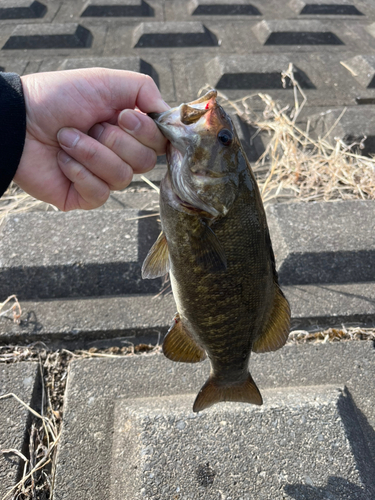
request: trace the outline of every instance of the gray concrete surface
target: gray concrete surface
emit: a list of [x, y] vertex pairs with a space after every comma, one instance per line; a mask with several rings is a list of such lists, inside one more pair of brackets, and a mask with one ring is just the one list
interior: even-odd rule
[[281, 204], [271, 205], [267, 211], [271, 237], [276, 258], [280, 280], [284, 285], [315, 283], [342, 283], [375, 281], [375, 204], [371, 201], [346, 201], [348, 202], [303, 204]]
[[0, 295], [5, 297], [15, 293], [19, 299], [106, 295], [158, 291], [160, 287], [160, 280], [141, 280], [140, 268], [147, 253], [160, 231], [155, 217], [141, 217], [151, 213], [134, 210], [120, 211], [103, 210], [96, 212], [86, 212], [80, 211], [68, 213], [57, 212], [20, 214], [9, 216], [1, 229], [0, 254]]
[[[344, 391], [334, 388], [295, 388], [292, 393], [287, 390], [270, 390], [263, 392], [267, 402], [262, 408], [234, 406], [214, 408], [209, 412], [196, 415], [191, 413], [191, 399], [184, 396], [127, 400], [119, 400], [115, 407], [111, 479], [111, 498], [141, 498], [154, 499], [161, 498], [194, 499], [219, 498], [221, 493], [225, 498], [261, 499], [298, 498], [301, 491], [311, 489], [310, 499], [320, 499], [324, 495], [349, 500], [365, 498], [366, 489], [357, 466], [356, 459], [347, 436], [343, 418], [355, 419], [354, 409], [347, 403]], [[359, 431], [356, 437], [363, 441]], [[134, 460], [123, 459], [130, 455]], [[133, 432], [126, 432], [131, 425]], [[369, 458], [365, 451], [363, 459]]]
[[[160, 291], [161, 280], [141, 280], [140, 267], [148, 251], [160, 231], [156, 217], [149, 217], [152, 213], [128, 209], [121, 212], [117, 210], [104, 210], [88, 213], [29, 213], [10, 216], [1, 228], [0, 255], [0, 273], [3, 278], [0, 287], [0, 292], [4, 297], [15, 293], [21, 299], [77, 297], [134, 293], [151, 293]], [[375, 281], [375, 209], [372, 201], [349, 201], [326, 204], [279, 204], [268, 207], [268, 219], [281, 285], [364, 282]]]
[[[13, 398], [0, 400], [0, 498], [3, 498], [6, 493], [19, 479], [23, 469], [24, 462], [18, 455], [13, 452], [7, 452], [4, 450], [16, 450], [27, 455], [27, 431], [29, 423], [29, 411], [17, 401]], [[7, 365], [3, 364], [0, 365], [0, 396], [13, 393], [19, 397], [22, 401], [39, 412], [38, 388], [39, 384], [38, 380], [38, 367], [37, 363], [27, 362], [23, 363], [11, 364]]]
[[123, 359], [96, 359], [76, 361], [72, 363], [68, 383], [63, 431], [58, 457], [55, 498], [61, 500], [84, 495], [88, 499], [120, 498], [125, 495], [129, 500], [141, 498], [274, 499], [290, 498], [315, 500], [323, 498], [368, 500], [374, 496], [375, 413], [373, 404], [375, 353], [371, 342], [353, 342], [327, 345], [288, 346], [274, 353], [252, 356], [250, 363], [251, 372], [265, 398], [265, 406], [257, 408], [242, 404], [221, 404], [199, 414], [191, 414], [192, 404], [198, 391], [208, 374], [208, 363], [193, 365], [173, 363], [159, 354], [136, 356]]
[[[24, 345], [36, 341], [47, 342], [49, 346], [76, 348], [89, 347], [96, 345], [110, 345], [128, 341], [134, 343], [140, 342], [155, 343], [161, 341], [169, 328], [176, 310], [174, 299], [167, 286], [166, 293], [160, 296], [153, 294], [144, 294], [109, 297], [31, 301], [21, 301], [22, 313], [20, 324], [14, 323], [12, 316], [0, 318], [0, 344], [15, 343]], [[375, 326], [375, 282], [364, 283], [301, 285], [283, 287], [284, 292], [290, 303], [292, 314], [291, 330], [305, 329], [310, 330], [323, 329], [330, 326]]]
[[[370, 124], [373, 120], [374, 112], [374, 108], [371, 104], [375, 102], [361, 93], [357, 98], [358, 104], [364, 104], [360, 108], [355, 110], [351, 108], [346, 109], [342, 108], [327, 110], [311, 115], [311, 134], [313, 138], [325, 137], [334, 146], [338, 140], [342, 140], [347, 144], [359, 143], [364, 139], [361, 150], [357, 145], [358, 150], [361, 154], [368, 155], [372, 152], [375, 145], [375, 134]], [[368, 69], [359, 73], [362, 79], [366, 78], [366, 74], [371, 78], [371, 70]], [[347, 66], [351, 68], [351, 60]], [[357, 71], [354, 65], [353, 71]], [[339, 119], [342, 114], [342, 118]]]

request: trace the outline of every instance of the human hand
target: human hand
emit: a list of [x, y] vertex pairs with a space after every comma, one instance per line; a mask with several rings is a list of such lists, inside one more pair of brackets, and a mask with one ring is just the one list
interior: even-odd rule
[[27, 119], [25, 147], [14, 180], [26, 192], [39, 199], [52, 204], [64, 211], [75, 209], [90, 209], [100, 207], [108, 198], [111, 190], [120, 190], [128, 186], [134, 173], [142, 173], [154, 168], [157, 155], [165, 152], [166, 140], [151, 119], [143, 113], [164, 111], [168, 108], [152, 79], [146, 75], [125, 71], [94, 68], [86, 69], [34, 74], [22, 77]]

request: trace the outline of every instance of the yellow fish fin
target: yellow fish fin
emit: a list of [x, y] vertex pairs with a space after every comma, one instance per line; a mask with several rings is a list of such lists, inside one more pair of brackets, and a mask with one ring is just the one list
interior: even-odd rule
[[173, 323], [166, 336], [163, 343], [163, 352], [166, 357], [173, 361], [192, 363], [200, 362], [206, 358], [206, 353], [195, 341], [189, 332], [184, 327], [181, 321], [178, 312], [173, 321]]
[[273, 307], [268, 320], [264, 326], [261, 334], [253, 344], [252, 351], [259, 353], [277, 350], [283, 346], [286, 342], [289, 334], [290, 326], [290, 309], [289, 304], [283, 293], [276, 282], [276, 292]]
[[168, 247], [166, 237], [162, 231], [159, 236], [149, 251], [146, 257], [142, 266], [142, 279], [151, 279], [163, 276], [168, 273], [170, 268]]
[[197, 396], [193, 406], [193, 411], [196, 412], [201, 411], [217, 403], [225, 401], [238, 402], [244, 402], [258, 405], [262, 405], [263, 401], [260, 392], [252, 378], [250, 373], [248, 373], [247, 378], [239, 382], [234, 383], [232, 382], [225, 384], [212, 375], [210, 377], [201, 389]]

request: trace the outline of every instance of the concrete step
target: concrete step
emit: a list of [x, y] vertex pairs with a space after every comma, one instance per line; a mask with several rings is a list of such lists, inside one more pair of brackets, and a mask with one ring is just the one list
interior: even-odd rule
[[[15, 450], [27, 455], [29, 437], [27, 431], [30, 424], [30, 414], [26, 407], [21, 404], [13, 397], [4, 399], [0, 399], [0, 497], [3, 498], [11, 487], [19, 480], [23, 470], [24, 462], [14, 451]], [[12, 393], [16, 395], [26, 404], [38, 412], [40, 411], [40, 404], [39, 393], [40, 389], [39, 370], [38, 364], [33, 362], [26, 362], [22, 363], [9, 365], [0, 364], [0, 397]]]
[[287, 285], [296, 284], [343, 283], [375, 281], [375, 205], [373, 201], [360, 201], [355, 200], [335, 203], [298, 203], [270, 205], [267, 212], [269, 225], [281, 283]]
[[[102, 296], [141, 293], [157, 293], [161, 286], [161, 279], [142, 281], [140, 271], [145, 256], [160, 232], [156, 213], [132, 209], [66, 213], [57, 212], [37, 213], [23, 213], [9, 216], [1, 228], [0, 255], [0, 297], [15, 294], [22, 300]], [[375, 278], [375, 204], [371, 201], [346, 201], [348, 202], [305, 204], [279, 204], [271, 206], [268, 211], [270, 231], [276, 258], [281, 285], [374, 282]]]
[[113, 210], [63, 213], [59, 212], [35, 213], [26, 213], [9, 216], [1, 230], [0, 253], [1, 268], [0, 297], [15, 294], [21, 299], [97, 296], [126, 293], [159, 292], [161, 280], [142, 280], [140, 271], [142, 263], [148, 251], [160, 232], [157, 219], [152, 213], [130, 209], [125, 211]]
[[62, 500], [83, 496], [88, 499], [145, 499], [168, 498], [186, 499], [207, 498], [280, 499], [311, 498], [370, 499], [375, 495], [374, 444], [375, 408], [369, 396], [374, 390], [374, 351], [370, 342], [351, 342], [327, 345], [288, 346], [276, 352], [252, 357], [249, 369], [265, 397], [265, 405], [259, 408], [243, 404], [219, 404], [199, 414], [192, 414], [192, 404], [209, 371], [208, 362], [192, 365], [172, 362], [157, 354], [114, 359], [90, 359], [74, 361], [70, 370], [65, 408], [64, 425], [57, 462], [55, 498]]
[[[153, 344], [161, 342], [171, 323], [177, 309], [168, 284], [166, 294], [158, 296], [154, 294], [131, 295], [112, 297], [94, 297], [82, 299], [59, 299], [43, 301], [21, 301], [22, 313], [20, 324], [15, 324], [11, 318], [0, 317], [0, 344], [20, 344], [25, 345], [37, 341], [44, 341], [51, 347], [66, 347], [70, 349], [130, 342], [135, 344], [144, 342]], [[375, 282], [365, 283], [284, 286], [283, 290], [291, 305], [292, 317], [291, 330], [313, 330], [342, 325], [375, 325]]]

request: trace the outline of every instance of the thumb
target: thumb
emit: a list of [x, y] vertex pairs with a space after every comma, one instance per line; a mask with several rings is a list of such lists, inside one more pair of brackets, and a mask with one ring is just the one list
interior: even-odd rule
[[154, 81], [150, 76], [143, 74], [129, 71], [117, 70], [106, 70], [103, 75], [106, 85], [110, 90], [110, 95], [111, 101], [110, 106], [114, 109], [118, 110], [127, 109], [133, 109], [137, 106], [143, 113], [156, 112], [163, 112], [170, 108], [163, 100], [159, 90]]

